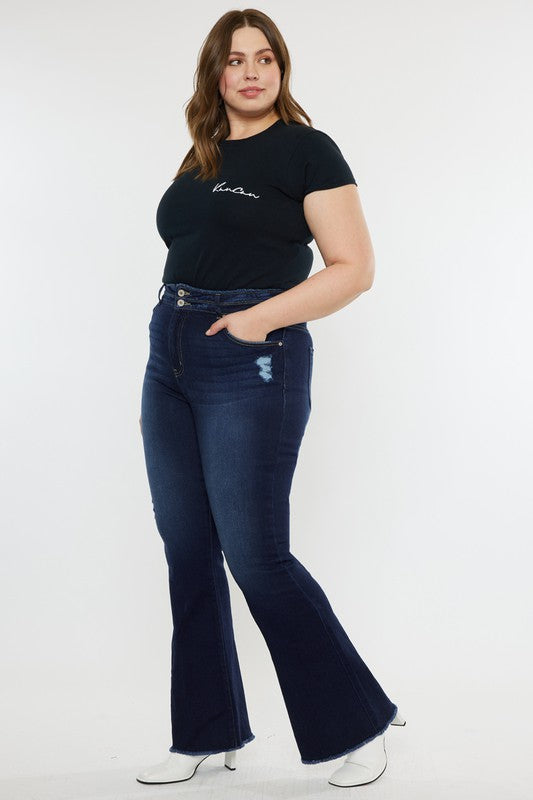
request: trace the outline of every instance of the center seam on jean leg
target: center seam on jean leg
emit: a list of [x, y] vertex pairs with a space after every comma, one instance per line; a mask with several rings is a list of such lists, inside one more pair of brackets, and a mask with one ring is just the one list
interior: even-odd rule
[[[316, 612], [331, 642], [339, 661], [346, 673], [350, 683], [364, 710], [371, 724], [375, 726], [376, 722], [370, 712], [369, 708], [365, 699], [359, 679], [357, 679], [359, 684], [360, 690], [358, 690], [340, 652], [337, 648], [335, 641], [318, 608], [300, 585], [286, 564], [283, 561], [283, 566], [289, 576], [296, 586]], [[271, 488], [271, 515], [273, 526], [275, 525], [274, 504], [274, 484], [282, 434], [285, 422], [286, 394], [286, 359], [284, 356], [283, 361], [283, 374], [282, 391], [283, 397], [282, 416], [276, 448]], [[274, 531], [274, 540], [278, 557], [281, 561], [277, 538]]]
[[228, 663], [223, 629], [219, 596], [217, 583], [215, 577], [213, 558], [213, 545], [214, 533], [212, 513], [208, 505], [207, 511], [210, 535], [210, 555], [211, 571], [215, 595], [219, 625], [219, 632], [221, 639], [221, 648], [224, 666], [223, 670], [233, 727], [234, 746], [237, 747], [237, 735], [233, 701], [228, 673]]

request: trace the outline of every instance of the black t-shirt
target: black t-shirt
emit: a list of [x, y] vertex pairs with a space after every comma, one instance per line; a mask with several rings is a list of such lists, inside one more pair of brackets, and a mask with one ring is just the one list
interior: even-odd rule
[[246, 138], [218, 142], [222, 157], [218, 178], [206, 181], [194, 180], [197, 170], [182, 173], [170, 186], [161, 198], [156, 215], [157, 229], [169, 249], [162, 279], [164, 283], [184, 282], [196, 287], [219, 290], [242, 288], [291, 288], [307, 278], [312, 268], [313, 253], [309, 245], [313, 238], [303, 214], [303, 199], [309, 192], [356, 183], [353, 173], [334, 140], [323, 131], [292, 121], [288, 124], [279, 119], [267, 129]]

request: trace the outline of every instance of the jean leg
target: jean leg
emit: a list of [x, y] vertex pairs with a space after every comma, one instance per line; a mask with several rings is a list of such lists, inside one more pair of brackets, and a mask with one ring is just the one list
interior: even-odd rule
[[[208, 496], [226, 561], [267, 644], [276, 672], [303, 764], [333, 759], [377, 736], [389, 725], [397, 710], [355, 648], [341, 624], [320, 585], [290, 549], [289, 494], [298, 453], [310, 410], [308, 387], [310, 358], [308, 338], [298, 331], [284, 331], [282, 347], [239, 344], [218, 333], [207, 346], [216, 357], [212, 371], [199, 382], [195, 415]], [[264, 379], [265, 363], [268, 367], [268, 380]]]
[[141, 407], [142, 435], [147, 473], [157, 528], [162, 539], [167, 563], [173, 626], [171, 650], [171, 703], [172, 743], [170, 751], [197, 755], [236, 749], [255, 738], [250, 729], [242, 681], [234, 638], [228, 585], [221, 548], [206, 492], [193, 414], [187, 401], [177, 388], [168, 357], [167, 333], [171, 315], [168, 308], [161, 305], [155, 309], [150, 326], [150, 354], [143, 382]]

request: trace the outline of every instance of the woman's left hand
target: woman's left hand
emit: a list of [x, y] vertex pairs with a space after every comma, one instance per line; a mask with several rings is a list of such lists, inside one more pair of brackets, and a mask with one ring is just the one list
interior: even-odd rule
[[265, 341], [269, 331], [255, 321], [249, 310], [244, 310], [225, 315], [215, 321], [205, 332], [208, 335], [213, 335], [225, 328], [233, 335], [239, 338], [251, 341]]

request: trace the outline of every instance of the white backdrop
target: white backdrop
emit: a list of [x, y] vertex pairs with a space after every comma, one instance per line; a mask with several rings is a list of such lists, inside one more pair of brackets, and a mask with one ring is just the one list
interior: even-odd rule
[[[524, 798], [533, 774], [525, 774], [531, 701], [531, 477], [532, 431], [531, 326], [533, 189], [531, 83], [531, 4], [524, 2], [335, 2], [325, 5], [301, 1], [260, 4], [285, 36], [293, 62], [292, 93], [319, 127], [336, 140], [355, 173], [376, 255], [374, 287], [340, 312], [310, 323], [315, 349], [312, 414], [302, 446], [291, 497], [293, 551], [320, 583], [355, 645], [408, 723], [387, 733], [389, 761], [382, 797], [485, 797]], [[2, 797], [25, 798], [33, 775], [32, 797], [118, 797], [151, 791], [133, 780], [140, 769], [166, 757], [170, 741], [170, 609], [163, 546], [154, 522], [139, 428], [141, 385], [148, 353], [148, 321], [157, 299], [167, 250], [155, 227], [155, 209], [190, 144], [183, 111], [192, 92], [197, 53], [210, 27], [231, 5], [208, 1], [191, 10], [170, 2], [8, 2], [2, 1], [2, 376], [2, 731]], [[335, 764], [301, 765], [267, 647], [230, 573], [236, 639], [255, 741], [237, 754], [269, 796], [300, 780], [307, 796], [319, 791]], [[231, 792], [232, 774], [221, 775], [216, 756], [201, 766], [204, 797]], [[316, 246], [314, 271], [324, 267]]]

